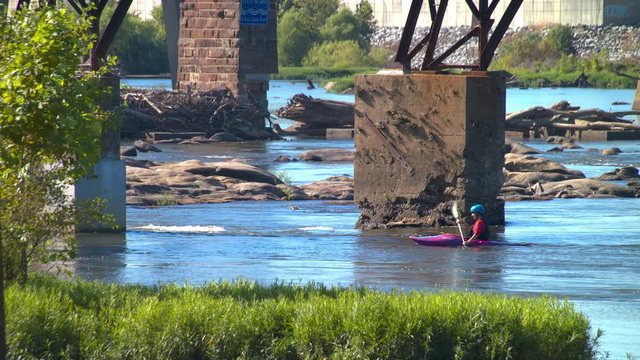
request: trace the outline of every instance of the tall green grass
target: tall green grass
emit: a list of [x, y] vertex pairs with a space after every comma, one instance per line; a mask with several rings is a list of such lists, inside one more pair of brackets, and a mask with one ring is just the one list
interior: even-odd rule
[[569, 303], [548, 298], [523, 298], [465, 292], [394, 292], [388, 293], [359, 288], [325, 287], [317, 283], [300, 286], [278, 283], [267, 287], [246, 281], [213, 283], [200, 287], [170, 285], [158, 287], [107, 284], [79, 281], [63, 281], [35, 276], [24, 287], [10, 286], [7, 293], [8, 337], [11, 359], [590, 359], [595, 357], [596, 339], [589, 336], [589, 321]]

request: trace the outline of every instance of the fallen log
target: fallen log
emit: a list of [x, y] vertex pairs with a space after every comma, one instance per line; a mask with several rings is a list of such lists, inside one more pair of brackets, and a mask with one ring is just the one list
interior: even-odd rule
[[560, 129], [581, 131], [588, 130], [607, 130], [611, 131], [616, 130], [625, 130], [640, 131], [640, 126], [626, 123], [604, 122], [592, 122], [588, 123], [575, 124], [567, 123], [554, 123], [553, 127]]
[[277, 110], [277, 116], [306, 124], [311, 128], [332, 128], [353, 127], [354, 123], [354, 117], [353, 112], [354, 106], [352, 103], [330, 100], [316, 99], [303, 94], [297, 94], [290, 99], [288, 105]]

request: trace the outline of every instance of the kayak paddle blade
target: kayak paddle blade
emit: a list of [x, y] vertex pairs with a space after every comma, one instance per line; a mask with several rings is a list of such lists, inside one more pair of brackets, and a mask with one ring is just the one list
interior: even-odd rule
[[454, 202], [451, 210], [452, 214], [453, 215], [455, 219], [460, 219], [460, 215], [458, 207], [457, 202]]

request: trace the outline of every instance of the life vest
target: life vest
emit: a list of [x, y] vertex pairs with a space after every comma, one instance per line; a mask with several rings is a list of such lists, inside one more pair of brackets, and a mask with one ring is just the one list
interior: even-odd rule
[[[489, 228], [484, 220], [480, 218], [470, 227], [468, 236], [470, 237], [473, 236], [476, 225], [478, 225], [481, 227], [480, 232], [477, 237], [478, 240], [489, 240], [490, 235], [490, 231]], [[482, 223], [480, 224], [477, 223]]]

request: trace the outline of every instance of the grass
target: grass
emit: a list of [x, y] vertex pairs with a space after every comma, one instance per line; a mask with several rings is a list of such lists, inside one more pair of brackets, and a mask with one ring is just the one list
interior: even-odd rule
[[273, 74], [271, 79], [278, 80], [311, 80], [319, 83], [323, 86], [329, 82], [336, 82], [335, 87], [330, 91], [335, 92], [340, 92], [349, 88], [354, 88], [355, 84], [354, 80], [356, 75], [376, 73], [380, 69], [371, 67], [341, 68], [300, 67], [279, 67], [279, 74]]
[[428, 293], [424, 292], [382, 292], [359, 288], [326, 287], [317, 283], [299, 286], [280, 283], [264, 286], [247, 281], [211, 283], [202, 287], [117, 285], [80, 281], [62, 281], [46, 277], [32, 277], [24, 287], [10, 286], [7, 292], [8, 339], [11, 359], [25, 358], [70, 359], [138, 359], [142, 358], [187, 359], [470, 359], [590, 359], [595, 357], [596, 339], [589, 336], [589, 320], [569, 303], [547, 297], [535, 298], [508, 297], [504, 295], [463, 292]]

